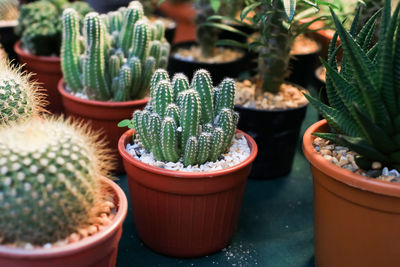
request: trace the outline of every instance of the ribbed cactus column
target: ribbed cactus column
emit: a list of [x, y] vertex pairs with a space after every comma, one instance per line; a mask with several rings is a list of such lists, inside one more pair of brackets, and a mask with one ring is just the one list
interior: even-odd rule
[[110, 89], [105, 79], [106, 75], [105, 66], [104, 45], [105, 45], [104, 41], [105, 37], [102, 28], [100, 19], [97, 13], [92, 12], [86, 15], [84, 22], [84, 29], [86, 40], [86, 51], [84, 63], [83, 68], [83, 83], [89, 91], [93, 91], [95, 95], [99, 97], [100, 100], [107, 100], [111, 98]]
[[133, 43], [132, 50], [130, 56], [134, 56], [139, 58], [143, 62], [148, 55], [149, 46], [150, 40], [149, 26], [148, 22], [144, 20], [140, 20], [135, 24], [134, 28]]
[[81, 45], [79, 39], [79, 18], [77, 13], [73, 8], [69, 8], [64, 11], [63, 20], [63, 41], [61, 49], [61, 65], [65, 80], [73, 92], [76, 92], [82, 89], [81, 75], [80, 68], [80, 63]]
[[201, 106], [200, 99], [197, 92], [192, 89], [183, 92], [183, 97], [182, 102], [180, 108], [181, 112], [180, 117], [180, 124], [182, 128], [182, 147], [185, 147], [187, 142], [190, 137], [198, 135], [200, 122], [201, 110]]

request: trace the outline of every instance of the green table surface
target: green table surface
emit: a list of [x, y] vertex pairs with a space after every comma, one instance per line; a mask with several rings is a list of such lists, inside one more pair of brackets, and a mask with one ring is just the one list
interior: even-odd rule
[[[123, 226], [123, 234], [119, 246], [117, 267], [134, 266], [251, 266], [303, 267], [314, 266], [313, 227], [313, 211], [312, 178], [308, 162], [301, 151], [301, 139], [305, 130], [318, 119], [314, 109], [309, 107], [302, 129], [298, 144], [292, 171], [289, 175], [271, 180], [248, 180], [237, 230], [230, 245], [221, 251], [201, 258], [185, 259], [167, 257], [153, 252], [141, 242], [136, 232], [131, 207], [129, 207], [127, 216]], [[117, 182], [123, 189], [129, 198], [128, 186], [126, 176], [121, 176]]]

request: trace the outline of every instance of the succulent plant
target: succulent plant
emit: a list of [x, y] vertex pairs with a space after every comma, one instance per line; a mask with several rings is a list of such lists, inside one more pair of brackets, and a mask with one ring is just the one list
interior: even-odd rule
[[14, 121], [20, 121], [31, 117], [41, 111], [44, 104], [43, 98], [35, 83], [30, 82], [30, 75], [22, 72], [20, 68], [13, 67], [5, 58], [1, 58], [0, 61], [0, 125], [7, 124]]
[[[327, 70], [326, 88], [329, 102], [329, 106], [319, 102], [311, 96], [306, 96], [327, 120], [333, 133], [314, 133], [314, 135], [330, 140], [340, 145], [346, 146], [360, 154], [356, 162], [361, 168], [370, 169], [372, 161], [378, 161], [389, 167], [400, 169], [400, 74], [399, 70], [400, 58], [400, 22], [399, 17], [400, 6], [399, 4], [391, 17], [391, 0], [386, 0], [381, 16], [381, 20], [378, 43], [371, 47], [371, 41], [380, 10], [374, 14], [362, 28], [360, 32], [356, 33], [360, 9], [358, 9], [357, 14], [349, 31], [347, 31], [332, 10], [332, 15], [337, 31], [330, 46], [328, 62], [322, 61]], [[335, 48], [339, 36], [344, 53], [341, 63], [341, 70], [339, 71], [337, 65], [336, 55], [339, 48]]]
[[92, 99], [101, 100], [127, 101], [133, 99], [139, 99], [145, 96], [149, 88], [151, 77], [156, 68], [167, 68], [170, 46], [164, 37], [165, 30], [162, 22], [157, 21], [152, 25], [143, 14], [142, 5], [137, 1], [132, 1], [127, 8], [121, 8], [117, 11], [102, 15], [93, 12], [86, 15], [84, 19], [83, 35], [85, 42], [82, 47], [78, 14], [72, 9], [65, 10], [63, 14], [63, 38], [61, 54], [61, 64], [66, 82], [72, 92], [78, 92], [84, 90]]
[[73, 7], [77, 9], [80, 19], [85, 15], [92, 10], [86, 2], [78, 2], [70, 3], [65, 0], [43, 0], [23, 5], [22, 4], [19, 20], [19, 24], [17, 28], [17, 34], [21, 36], [22, 45], [30, 52], [36, 55], [42, 55], [47, 56], [54, 55], [58, 55], [60, 51], [61, 41], [62, 23], [60, 17], [64, 8]]
[[86, 127], [66, 122], [61, 119], [33, 119], [23, 123], [16, 124], [11, 127], [0, 127], [0, 134], [0, 237], [4, 243], [19, 243], [26, 242], [37, 245], [55, 242], [92, 223], [92, 220], [98, 216], [99, 204], [103, 199], [99, 180], [101, 176], [107, 175], [111, 165], [109, 154], [102, 143], [96, 142], [98, 136], [88, 135]]
[[152, 152], [155, 159], [160, 161], [177, 162], [182, 158], [184, 166], [202, 164], [208, 161], [216, 161], [221, 154], [225, 152], [232, 142], [238, 120], [238, 114], [233, 111], [233, 104], [235, 89], [235, 84], [233, 80], [228, 78], [224, 79], [218, 88], [214, 89], [210, 75], [206, 70], [200, 70], [196, 72], [190, 85], [186, 76], [182, 74], [176, 74], [171, 82], [166, 71], [158, 69], [153, 76], [151, 83], [151, 98], [149, 103], [143, 111], [134, 111], [132, 123], [145, 149]]
[[14, 20], [18, 19], [19, 14], [18, 10], [19, 2], [18, 0], [0, 0], [0, 20], [5, 21]]

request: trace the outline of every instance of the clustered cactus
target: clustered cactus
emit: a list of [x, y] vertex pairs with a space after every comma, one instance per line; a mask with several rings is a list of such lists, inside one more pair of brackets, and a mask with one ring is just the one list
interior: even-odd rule
[[15, 121], [20, 121], [31, 117], [38, 114], [42, 109], [43, 103], [44, 105], [43, 97], [39, 91], [36, 84], [29, 81], [30, 75], [23, 73], [20, 68], [12, 67], [5, 57], [0, 60], [0, 125], [9, 123]]
[[[332, 130], [332, 133], [314, 133], [314, 135], [330, 140], [337, 144], [346, 146], [361, 155], [355, 160], [359, 166], [367, 170], [371, 168], [372, 162], [377, 161], [388, 167], [392, 167], [400, 170], [400, 41], [400, 3], [391, 17], [391, 5], [390, 0], [386, 0], [381, 16], [378, 42], [372, 46], [372, 40], [378, 16], [380, 11], [376, 12], [367, 22], [357, 34], [359, 10], [349, 32], [346, 30], [333, 11], [331, 10], [337, 32], [332, 41], [329, 51], [328, 62], [322, 61], [327, 70], [326, 87], [329, 105], [325, 105], [311, 96], [307, 96], [311, 104], [313, 104], [326, 119]], [[335, 48], [339, 37], [343, 48], [343, 56], [340, 70], [338, 69], [337, 54], [340, 48]]]
[[85, 127], [66, 122], [61, 119], [51, 119], [33, 119], [23, 123], [19, 123], [11, 127], [7, 126], [0, 127], [0, 239], [4, 243], [12, 243], [16, 244], [29, 243], [36, 245], [41, 245], [58, 241], [79, 230], [90, 225], [99, 213], [99, 205], [103, 200], [100, 181], [100, 177], [107, 174], [111, 165], [108, 151], [104, 149], [104, 144], [96, 142], [98, 136], [88, 135]]
[[85, 42], [83, 48], [82, 46], [77, 13], [72, 9], [65, 10], [63, 14], [63, 38], [61, 56], [62, 68], [66, 82], [72, 92], [78, 92], [84, 90], [90, 98], [100, 100], [127, 101], [133, 99], [139, 99], [145, 96], [149, 88], [151, 77], [156, 68], [167, 68], [170, 46], [164, 37], [165, 29], [162, 21], [156, 21], [152, 25], [143, 14], [142, 5], [137, 1], [132, 1], [128, 7], [101, 15], [93, 12], [86, 15], [84, 22], [83, 33]]
[[18, 10], [19, 2], [18, 0], [0, 0], [0, 20], [3, 21], [7, 21], [14, 20], [18, 19], [19, 14]]
[[69, 7], [74, 8], [78, 11], [81, 18], [92, 10], [88, 4], [84, 2], [79, 2], [70, 3], [66, 0], [41, 0], [28, 4], [22, 5], [19, 20], [19, 24], [17, 28], [17, 34], [21, 36], [21, 40], [23, 47], [33, 54], [46, 56], [55, 55], [59, 55], [61, 43], [61, 39], [62, 25], [60, 17], [63, 10], [64, 9]]
[[151, 81], [151, 95], [150, 102], [143, 111], [135, 111], [132, 120], [134, 128], [146, 150], [151, 151], [155, 159], [160, 161], [177, 162], [182, 157], [184, 166], [202, 164], [208, 161], [215, 162], [223, 152], [224, 153], [231, 144], [239, 117], [237, 113], [233, 111], [235, 88], [235, 81], [228, 78], [224, 79], [218, 88], [213, 88], [211, 77], [206, 70], [200, 70], [196, 72], [190, 86], [186, 75], [176, 73], [171, 82], [166, 71], [159, 69], [154, 74]]

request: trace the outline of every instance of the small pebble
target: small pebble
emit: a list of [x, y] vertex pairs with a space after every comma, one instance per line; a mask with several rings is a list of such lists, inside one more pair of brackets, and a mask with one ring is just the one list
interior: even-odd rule
[[71, 234], [68, 238], [68, 243], [74, 243], [80, 240], [80, 236], [76, 233]]
[[373, 162], [371, 166], [371, 168], [375, 170], [380, 169], [382, 168], [382, 164], [379, 162]]
[[88, 227], [87, 230], [87, 231], [89, 235], [93, 235], [93, 234], [97, 233], [98, 229], [96, 226], [92, 225]]

